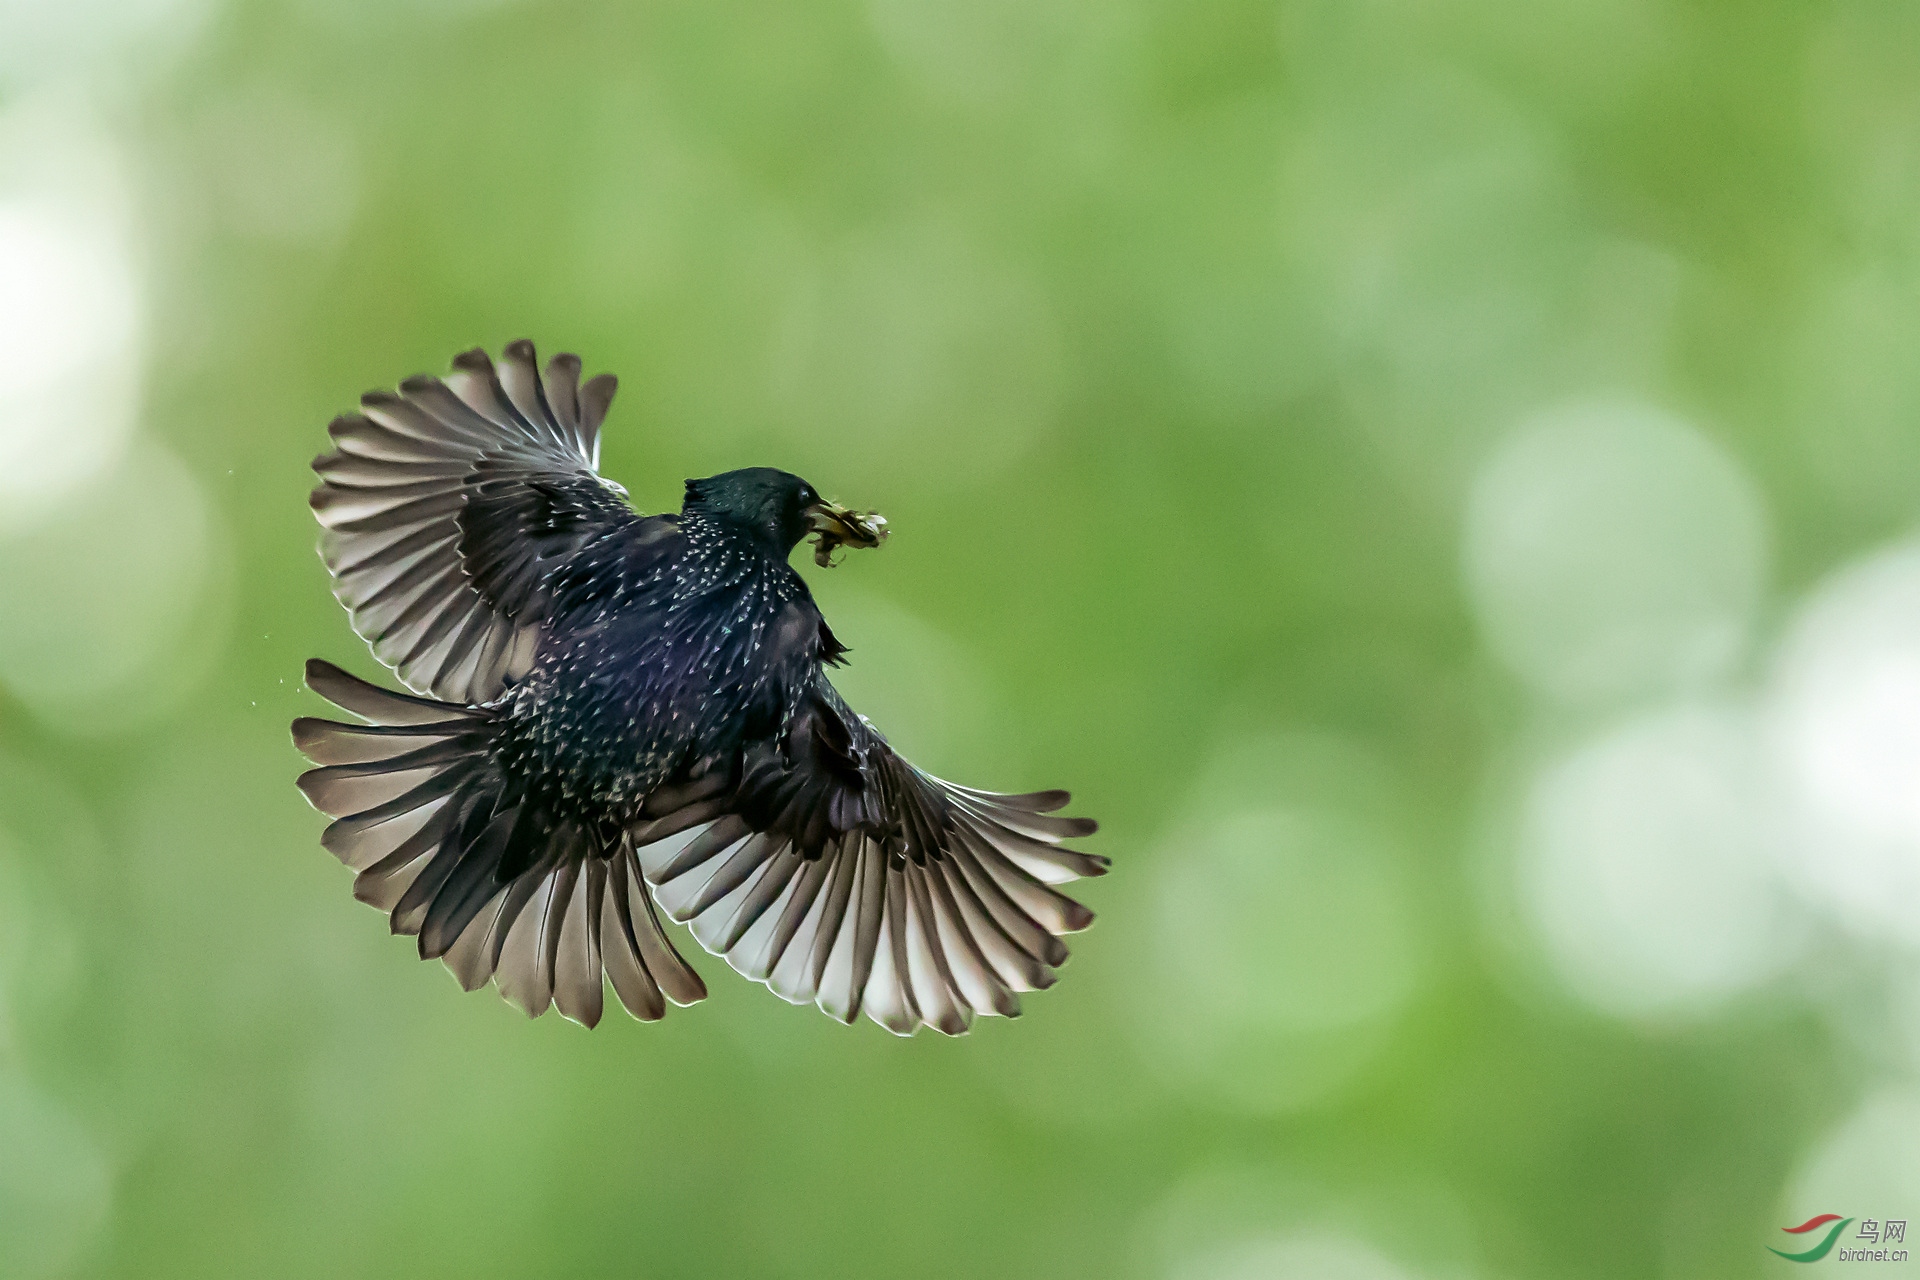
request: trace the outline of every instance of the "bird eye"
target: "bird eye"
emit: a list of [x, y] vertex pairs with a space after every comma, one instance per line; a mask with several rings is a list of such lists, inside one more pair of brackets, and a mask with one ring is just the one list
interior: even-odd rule
[[816, 496], [810, 488], [806, 486], [802, 486], [799, 492], [800, 501], [804, 504], [812, 503]]

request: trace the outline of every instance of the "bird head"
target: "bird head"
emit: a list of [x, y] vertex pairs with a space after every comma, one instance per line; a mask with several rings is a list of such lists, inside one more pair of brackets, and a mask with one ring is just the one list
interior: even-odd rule
[[747, 468], [687, 482], [683, 510], [721, 518], [739, 527], [784, 558], [808, 534], [818, 534], [815, 559], [821, 566], [830, 565], [830, 552], [838, 546], [876, 547], [888, 537], [887, 521], [876, 512], [858, 513], [820, 497], [810, 484], [796, 475], [772, 468]]

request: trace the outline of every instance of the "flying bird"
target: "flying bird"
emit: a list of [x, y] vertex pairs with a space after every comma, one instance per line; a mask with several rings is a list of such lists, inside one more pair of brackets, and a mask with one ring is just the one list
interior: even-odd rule
[[579, 358], [562, 353], [540, 368], [530, 342], [509, 344], [497, 366], [481, 349], [456, 357], [449, 377], [415, 376], [330, 424], [335, 450], [314, 460], [321, 554], [356, 632], [412, 692], [384, 689], [319, 659], [307, 664], [308, 686], [363, 724], [304, 717], [292, 723], [294, 743], [315, 764], [298, 786], [331, 821], [320, 842], [357, 873], [352, 890], [473, 991], [489, 982], [532, 1017], [550, 1008], [590, 1028], [602, 1017], [604, 985], [641, 1021], [705, 998], [705, 985], [666, 936], [659, 914], [687, 924], [701, 945], [784, 998], [852, 1024], [862, 1012], [892, 1032], [965, 1033], [976, 1015], [1018, 1015], [1020, 992], [1050, 987], [1068, 952], [1061, 936], [1088, 927], [1093, 914], [1053, 886], [1106, 871], [1107, 859], [1062, 844], [1096, 830], [1090, 819], [1057, 816], [1069, 793], [996, 794], [947, 783], [913, 766], [837, 694], [826, 673], [847, 655], [788, 557], [809, 536], [822, 566], [838, 548], [879, 546], [885, 520], [838, 505], [787, 471], [752, 467], [687, 482], [681, 511], [644, 516], [598, 471], [599, 433], [617, 384], [609, 374], [581, 382]]

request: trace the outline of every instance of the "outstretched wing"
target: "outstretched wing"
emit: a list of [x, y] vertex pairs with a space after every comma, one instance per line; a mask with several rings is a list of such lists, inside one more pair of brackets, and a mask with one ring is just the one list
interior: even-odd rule
[[[1060, 935], [1087, 928], [1094, 915], [1051, 886], [1106, 871], [1108, 859], [1062, 847], [1062, 840], [1093, 833], [1093, 820], [1050, 816], [1071, 798], [1064, 790], [1005, 796], [956, 786], [926, 774], [901, 757], [819, 675], [783, 743], [751, 747], [724, 815], [690, 833], [640, 848], [641, 867], [669, 916], [688, 923], [702, 945], [793, 1003], [811, 1002], [848, 1024], [862, 1011], [896, 1034], [910, 1035], [923, 1023], [951, 1036], [966, 1032], [975, 1014], [1019, 1015], [1019, 991], [1046, 988], [1069, 953]], [[644, 826], [633, 833], [636, 845], [649, 837]]]
[[324, 529], [320, 549], [357, 634], [414, 690], [448, 702], [475, 705], [492, 700], [530, 662], [544, 613], [549, 572], [584, 546], [637, 520], [622, 491], [597, 475], [599, 431], [617, 383], [610, 374], [580, 384], [578, 357], [558, 354], [540, 372], [531, 342], [506, 346], [499, 368], [478, 348], [457, 358], [449, 379], [414, 376], [393, 392], [372, 392], [362, 398], [362, 412], [337, 418], [328, 428], [337, 448], [312, 463], [321, 480], [310, 501]]

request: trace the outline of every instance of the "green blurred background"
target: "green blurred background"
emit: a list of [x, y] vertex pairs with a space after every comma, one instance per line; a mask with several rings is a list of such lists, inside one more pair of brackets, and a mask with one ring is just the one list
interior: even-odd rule
[[[1781, 1275], [1804, 1218], [1920, 1219], [1920, 295], [1920, 10], [1909, 2], [888, 0], [823, 5], [373, 0], [0, 0], [0, 1276], [979, 1276], [1392, 1280]], [[1083, 894], [1100, 914], [1058, 987], [961, 1041], [901, 1040], [787, 1006], [699, 954], [713, 998], [650, 1027], [613, 1015], [594, 1033], [459, 990], [356, 902], [297, 791], [287, 721], [321, 708], [297, 683], [309, 655], [377, 671], [329, 595], [304, 498], [326, 421], [363, 391], [523, 335], [621, 375], [603, 462], [645, 510], [676, 506], [682, 477], [777, 464], [893, 520], [893, 543], [808, 577], [855, 660], [842, 689], [924, 767], [984, 787], [1071, 786], [1116, 870]]]

